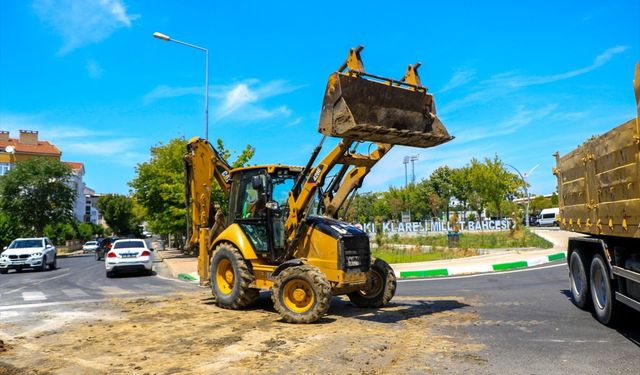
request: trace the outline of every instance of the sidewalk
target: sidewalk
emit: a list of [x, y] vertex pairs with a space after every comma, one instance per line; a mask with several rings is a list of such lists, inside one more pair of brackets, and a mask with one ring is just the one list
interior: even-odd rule
[[[398, 278], [426, 277], [460, 275], [504, 270], [534, 266], [566, 258], [566, 248], [568, 238], [579, 234], [558, 230], [533, 229], [533, 232], [553, 243], [553, 247], [549, 249], [507, 249], [489, 254], [470, 257], [436, 261], [409, 263], [390, 264]], [[186, 256], [176, 249], [168, 249], [157, 253], [174, 277], [189, 281], [197, 281], [197, 258], [193, 256]]]

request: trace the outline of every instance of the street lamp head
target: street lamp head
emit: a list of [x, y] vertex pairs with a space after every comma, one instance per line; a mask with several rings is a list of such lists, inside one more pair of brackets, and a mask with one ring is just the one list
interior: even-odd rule
[[154, 32], [152, 36], [158, 39], [166, 41], [170, 41], [171, 39], [170, 37], [166, 35], [159, 32]]

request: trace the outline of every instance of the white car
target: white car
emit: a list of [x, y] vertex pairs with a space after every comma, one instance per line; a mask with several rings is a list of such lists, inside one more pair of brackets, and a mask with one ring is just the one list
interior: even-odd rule
[[114, 272], [121, 271], [143, 271], [148, 275], [153, 275], [153, 249], [148, 248], [146, 241], [139, 239], [121, 239], [114, 242], [111, 248], [105, 257], [106, 277], [112, 277]]
[[94, 252], [98, 248], [98, 244], [97, 241], [87, 241], [82, 247], [83, 253]]
[[57, 268], [57, 253], [56, 249], [48, 238], [44, 237], [38, 238], [19, 238], [12, 241], [10, 245], [6, 247], [0, 256], [0, 274], [6, 274], [10, 269], [14, 269], [18, 272], [26, 268], [32, 268], [44, 271], [48, 268], [52, 270]]

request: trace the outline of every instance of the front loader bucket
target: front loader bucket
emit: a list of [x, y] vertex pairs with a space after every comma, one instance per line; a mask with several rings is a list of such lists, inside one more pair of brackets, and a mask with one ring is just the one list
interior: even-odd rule
[[433, 96], [427, 93], [425, 87], [375, 76], [360, 72], [350, 71], [346, 73], [335, 72], [329, 77], [322, 108], [318, 131], [324, 135], [362, 141], [384, 143], [426, 148], [436, 146], [453, 139], [437, 116]]

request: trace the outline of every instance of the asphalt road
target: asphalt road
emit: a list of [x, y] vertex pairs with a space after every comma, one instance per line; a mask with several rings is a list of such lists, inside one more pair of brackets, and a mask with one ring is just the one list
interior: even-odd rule
[[[449, 310], [477, 317], [466, 324], [432, 327], [438, 334], [450, 336], [458, 340], [480, 344], [484, 347], [478, 354], [477, 366], [470, 372], [481, 374], [635, 374], [640, 372], [640, 320], [637, 315], [631, 315], [624, 328], [613, 329], [601, 325], [587, 312], [578, 309], [569, 301], [567, 269], [563, 262], [532, 269], [463, 277], [400, 281], [397, 292], [398, 299], [416, 297], [431, 304], [433, 313]], [[156, 263], [156, 268], [160, 273], [153, 276], [130, 275], [109, 279], [105, 277], [103, 262], [96, 262], [91, 255], [58, 260], [59, 269], [45, 272], [24, 271], [0, 276], [0, 339], [34, 335], [47, 330], [60, 329], [77, 319], [85, 319], [88, 315], [109, 314], [109, 298], [137, 298], [200, 290], [197, 286], [162, 276], [162, 263]], [[336, 302], [331, 310], [336, 316], [340, 316], [341, 303]]]
[[[576, 308], [569, 298], [568, 268], [562, 263], [530, 269], [465, 277], [404, 281], [400, 283], [397, 296], [454, 296], [445, 303], [434, 302], [434, 310], [454, 309], [458, 312], [470, 312], [479, 314], [479, 320], [469, 325], [440, 329], [444, 333], [468, 339], [486, 345], [479, 354], [486, 363], [478, 368], [478, 373], [503, 374], [640, 374], [640, 321], [638, 313], [630, 313], [622, 326], [616, 329], [603, 326], [592, 317], [590, 313]], [[466, 303], [456, 301], [456, 297], [462, 297]]]
[[154, 276], [147, 276], [136, 274], [125, 274], [106, 279], [104, 261], [95, 261], [93, 254], [58, 259], [58, 269], [44, 272], [25, 270], [19, 273], [12, 271], [0, 276], [0, 325], [4, 328], [0, 333], [0, 339], [35, 333], [33, 330], [43, 331], [62, 326], [76, 319], [81, 319], [95, 312], [106, 311], [105, 305], [110, 298], [138, 298], [150, 296], [160, 296], [175, 292], [193, 290], [196, 286], [163, 276], [163, 265], [159, 263], [154, 264]]

